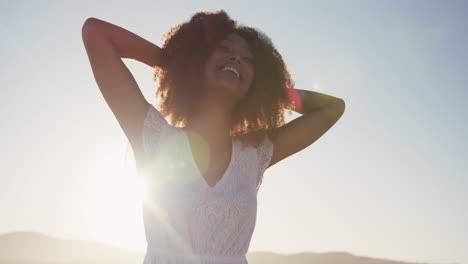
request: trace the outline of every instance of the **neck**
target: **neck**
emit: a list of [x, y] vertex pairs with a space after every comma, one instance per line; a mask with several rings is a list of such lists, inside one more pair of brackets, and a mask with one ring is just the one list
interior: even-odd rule
[[224, 149], [227, 144], [231, 144], [230, 128], [231, 126], [231, 110], [220, 102], [216, 104], [214, 100], [207, 101], [201, 103], [196, 113], [192, 116], [191, 121], [185, 128], [185, 129], [198, 134], [206, 141], [212, 150], [220, 149]]

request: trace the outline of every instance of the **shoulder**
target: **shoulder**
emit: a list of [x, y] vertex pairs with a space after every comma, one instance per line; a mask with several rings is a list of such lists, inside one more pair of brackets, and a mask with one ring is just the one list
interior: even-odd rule
[[251, 136], [247, 138], [239, 138], [238, 140], [242, 150], [247, 151], [253, 152], [255, 155], [257, 160], [259, 160], [259, 161], [271, 158], [273, 148], [273, 144], [271, 138], [267, 133], [264, 133], [260, 135]]
[[151, 104], [150, 104], [147, 111], [146, 115], [144, 119], [142, 132], [141, 137], [142, 135], [142, 140], [143, 150], [146, 155], [150, 154], [150, 152], [156, 149], [159, 142], [161, 138], [169, 131], [176, 129], [175, 127], [171, 126], [164, 116]]

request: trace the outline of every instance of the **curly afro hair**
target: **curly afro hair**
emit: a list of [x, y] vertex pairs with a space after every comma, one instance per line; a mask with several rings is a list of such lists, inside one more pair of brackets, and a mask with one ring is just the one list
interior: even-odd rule
[[247, 93], [235, 107], [232, 115], [230, 136], [241, 138], [244, 143], [258, 144], [261, 139], [267, 134], [274, 138], [274, 129], [284, 124], [284, 110], [287, 109], [290, 115], [295, 106], [288, 97], [287, 86], [292, 83], [291, 77], [281, 56], [272, 44], [271, 39], [259, 30], [242, 25], [238, 26], [236, 21], [232, 20], [224, 10], [215, 12], [199, 12], [193, 15], [190, 20], [174, 26], [163, 37], [163, 45], [161, 51], [161, 62], [159, 66], [154, 67], [154, 81], [159, 80], [159, 86], [155, 96], [160, 98], [159, 109], [162, 115], [168, 117], [171, 125], [182, 127], [191, 121], [191, 115], [197, 107], [197, 103], [205, 94], [200, 76], [203, 76], [204, 66], [211, 53], [229, 33], [236, 33], [245, 39], [254, 57], [254, 79]]

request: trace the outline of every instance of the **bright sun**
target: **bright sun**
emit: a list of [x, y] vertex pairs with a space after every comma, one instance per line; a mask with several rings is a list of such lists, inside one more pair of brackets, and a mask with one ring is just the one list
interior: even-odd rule
[[142, 202], [146, 194], [144, 183], [140, 176], [136, 172], [135, 166], [129, 162], [125, 161], [116, 164], [116, 159], [102, 154], [95, 166], [90, 167], [87, 177], [87, 189], [88, 193], [87, 198], [87, 205], [88, 211], [87, 222], [88, 232], [94, 240], [128, 248], [144, 250], [146, 246], [142, 215]]

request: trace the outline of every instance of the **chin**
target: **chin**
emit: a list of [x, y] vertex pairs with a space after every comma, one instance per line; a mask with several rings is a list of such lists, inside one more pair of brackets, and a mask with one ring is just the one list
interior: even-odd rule
[[231, 91], [229, 92], [233, 93], [239, 89], [240, 89], [239, 87], [232, 83], [224, 80], [219, 80], [216, 84], [216, 88], [217, 86], [218, 90]]

